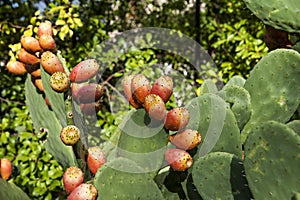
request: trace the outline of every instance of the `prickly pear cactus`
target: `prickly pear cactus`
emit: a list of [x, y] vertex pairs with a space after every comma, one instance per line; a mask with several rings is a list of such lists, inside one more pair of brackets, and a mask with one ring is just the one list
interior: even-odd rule
[[[129, 160], [125, 158], [117, 158], [106, 164], [100, 168], [95, 177], [94, 183], [98, 191], [98, 199], [112, 200], [113, 199], [117, 200], [120, 199], [140, 199], [159, 200], [164, 199], [159, 189], [149, 174], [144, 173], [144, 169], [140, 167], [133, 161]], [[129, 169], [132, 172], [128, 172]]]
[[30, 200], [30, 198], [18, 187], [13, 183], [8, 182], [1, 178], [0, 179], [0, 199], [4, 199], [11, 200], [9, 199], [18, 200]]
[[224, 152], [214, 152], [208, 154], [205, 156], [198, 159], [194, 164], [192, 172], [193, 180], [197, 190], [203, 199], [250, 199], [252, 196], [250, 191], [247, 185], [247, 181], [243, 173], [244, 169], [243, 165], [242, 160], [231, 154]]
[[255, 15], [259, 18], [266, 24], [271, 26], [277, 29], [285, 30], [289, 32], [299, 32], [300, 30], [300, 21], [299, 17], [300, 9], [300, 2], [297, 0], [273, 0], [272, 3], [270, 1], [248, 0], [244, 0], [247, 6], [253, 13]]
[[261, 124], [253, 128], [246, 141], [245, 146], [245, 172], [252, 192], [255, 199], [291, 199], [294, 192], [299, 192], [300, 179], [299, 177], [300, 155], [300, 136], [287, 126], [281, 123], [273, 121], [269, 121]]
[[279, 49], [271, 52], [263, 58], [260, 61], [251, 72], [249, 77], [245, 83], [244, 88], [249, 92], [251, 99], [251, 103], [252, 113], [249, 121], [244, 128], [242, 132], [242, 141], [245, 141], [248, 133], [256, 123], [271, 120], [275, 120], [284, 123], [288, 121], [297, 109], [300, 101], [300, 84], [298, 84], [300, 76], [300, 70], [299, 66], [300, 62], [300, 54], [293, 50]]

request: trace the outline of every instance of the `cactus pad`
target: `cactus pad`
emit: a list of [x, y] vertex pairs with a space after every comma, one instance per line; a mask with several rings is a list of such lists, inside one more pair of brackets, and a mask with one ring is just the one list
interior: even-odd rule
[[218, 90], [214, 82], [210, 79], [207, 79], [202, 83], [200, 91], [202, 93], [200, 94], [211, 93], [215, 94]]
[[287, 124], [288, 127], [292, 129], [294, 129], [292, 130], [300, 136], [300, 120], [294, 120], [288, 123]]
[[272, 121], [268, 121], [254, 128], [252, 132], [249, 134], [245, 144], [245, 171], [249, 185], [255, 199], [290, 199], [294, 192], [299, 192], [300, 178], [300, 173], [299, 169], [300, 163], [300, 137], [291, 129], [287, 126], [278, 122]]
[[[98, 171], [95, 177], [94, 184], [98, 191], [98, 199], [112, 200], [127, 199], [137, 200], [141, 199], [146, 200], [159, 200], [163, 199], [162, 194], [157, 186], [149, 174], [143, 173], [144, 169], [136, 165], [135, 162], [129, 160], [125, 158], [117, 158], [102, 166]], [[127, 171], [135, 171], [135, 173], [131, 173]]]
[[283, 122], [287, 122], [297, 109], [300, 101], [300, 85], [298, 84], [300, 77], [300, 54], [293, 50], [279, 49], [271, 52], [259, 61], [259, 62], [251, 72], [249, 77], [246, 82], [244, 88], [249, 92], [251, 99], [252, 114], [250, 119], [242, 131], [242, 142], [246, 139], [247, 134], [255, 123], [263, 121], [272, 120]]
[[0, 199], [13, 200], [30, 200], [30, 199], [27, 195], [27, 194], [22, 191], [21, 188], [20, 188], [13, 183], [12, 182], [8, 182], [1, 178], [0, 179]]
[[248, 0], [244, 0], [244, 1], [249, 9], [259, 18], [266, 24], [278, 29], [284, 30], [288, 32], [299, 32], [300, 30], [300, 20], [299, 16], [300, 12], [300, 4], [298, 0], [273, 0], [271, 4], [270, 1]]
[[244, 176], [243, 172], [243, 168], [242, 161], [237, 158], [232, 154], [224, 152], [212, 152], [203, 157], [199, 158], [194, 164], [193, 170], [192, 172], [194, 184], [203, 199], [251, 199], [251, 194], [247, 186], [247, 182]]

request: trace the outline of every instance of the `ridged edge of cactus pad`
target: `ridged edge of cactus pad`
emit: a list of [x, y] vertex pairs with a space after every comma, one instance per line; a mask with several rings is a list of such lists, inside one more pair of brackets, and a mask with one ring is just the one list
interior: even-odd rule
[[248, 182], [251, 190], [255, 199], [291, 199], [294, 193], [300, 191], [299, 184], [300, 186], [300, 173], [299, 169], [300, 163], [300, 137], [291, 129], [287, 125], [273, 121], [268, 121], [254, 128], [252, 132], [249, 134], [245, 144], [245, 160], [244, 164]]
[[0, 178], [0, 199], [11, 200], [30, 200], [30, 199], [27, 195], [27, 194], [22, 191], [21, 188], [18, 187], [13, 183], [8, 182], [3, 179]]
[[266, 24], [278, 29], [284, 30], [288, 32], [299, 32], [300, 30], [300, 17], [299, 19], [300, 11], [300, 2], [297, 0], [274, 0], [270, 1], [252, 0], [244, 0], [244, 1], [249, 9], [260, 19]]

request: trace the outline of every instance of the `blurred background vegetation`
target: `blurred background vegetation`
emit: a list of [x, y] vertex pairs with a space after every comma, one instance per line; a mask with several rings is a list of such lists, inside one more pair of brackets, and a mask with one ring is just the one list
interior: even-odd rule
[[[56, 44], [62, 55], [66, 59], [69, 69], [84, 59], [98, 44], [120, 32], [139, 27], [157, 27], [173, 29], [190, 37], [199, 43], [209, 54], [217, 66], [217, 71], [206, 69], [215, 80], [221, 80], [225, 82], [231, 77], [235, 75], [247, 77], [251, 69], [268, 50], [263, 41], [264, 26], [246, 7], [242, 1], [236, 0], [143, 0], [139, 1], [133, 0], [124, 1], [116, 0], [77, 0], [73, 1], [65, 0], [9, 0], [0, 2], [0, 78], [1, 126], [0, 157], [8, 157], [15, 165], [14, 175], [12, 181], [26, 192], [31, 199], [55, 199], [64, 198], [61, 180], [63, 169], [43, 147], [43, 130], [33, 130], [32, 123], [26, 106], [24, 86], [26, 76], [16, 76], [9, 73], [4, 65], [11, 59], [15, 59], [15, 55], [19, 48], [21, 35], [33, 35], [37, 30], [39, 23], [44, 20], [49, 20], [53, 23]], [[124, 71], [133, 71], [145, 66], [160, 64], [171, 67], [183, 74], [191, 85], [194, 94], [199, 94], [199, 87], [203, 81], [194, 68], [188, 66], [186, 61], [178, 56], [168, 53], [153, 49], [144, 49], [127, 53], [118, 60], [112, 62], [103, 78], [107, 91], [113, 91], [112, 87]], [[96, 126], [98, 131], [94, 131], [98, 138], [94, 139], [95, 143], [108, 138], [118, 124], [121, 115], [114, 115], [110, 107], [112, 99], [108, 98], [104, 100], [102, 108], [92, 126]], [[180, 103], [173, 99], [168, 106], [172, 107]]]

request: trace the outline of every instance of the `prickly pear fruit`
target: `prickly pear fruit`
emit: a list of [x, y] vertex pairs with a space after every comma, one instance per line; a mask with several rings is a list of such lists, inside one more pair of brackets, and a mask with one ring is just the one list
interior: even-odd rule
[[38, 40], [35, 38], [31, 36], [22, 36], [21, 39], [21, 44], [24, 49], [29, 52], [32, 52], [33, 53], [42, 51], [42, 49], [40, 45]]
[[71, 125], [69, 125], [65, 127], [61, 130], [60, 135], [60, 137], [62, 141], [65, 145], [71, 146], [75, 144], [79, 141], [80, 137], [80, 131], [77, 126]]
[[[103, 88], [101, 85], [94, 83], [90, 83], [82, 86], [78, 89], [77, 93], [73, 94], [74, 99], [77, 100], [78, 100], [79, 103], [90, 103], [98, 101], [103, 95]], [[76, 95], [78, 96], [75, 96]]]
[[126, 98], [133, 107], [137, 109], [138, 108], [142, 107], [142, 105], [137, 102], [133, 97], [131, 87], [132, 77], [133, 79], [134, 75], [127, 75], [129, 76], [125, 76], [123, 81], [122, 85], [124, 92]]
[[84, 104], [80, 104], [80, 108], [82, 113], [85, 115], [89, 116], [91, 115], [95, 115], [100, 109], [100, 105], [101, 105], [99, 101], [96, 102], [95, 102]]
[[155, 94], [150, 94], [146, 96], [144, 104], [144, 107], [147, 113], [149, 114], [150, 118], [154, 119], [158, 121], [160, 121], [164, 120], [167, 112], [166, 109], [165, 103], [161, 98], [161, 97]]
[[68, 197], [67, 200], [95, 200], [97, 196], [97, 190], [94, 185], [85, 183], [82, 183], [82, 184], [75, 188]]
[[37, 78], [31, 75], [31, 80], [33, 84], [34, 84], [36, 88], [38, 88], [39, 91], [44, 92], [44, 88], [42, 83], [42, 79], [41, 78]]
[[96, 75], [99, 69], [99, 66], [95, 59], [89, 59], [82, 61], [75, 66], [72, 70], [69, 76], [71, 82], [75, 82], [77, 83], [84, 82], [88, 80]]
[[15, 61], [9, 61], [6, 66], [7, 70], [11, 73], [17, 75], [22, 75], [26, 73], [27, 71], [25, 67], [25, 64], [23, 62]]
[[43, 34], [40, 36], [38, 41], [40, 46], [45, 50], [47, 50], [52, 51], [56, 49], [56, 44], [54, 39], [51, 35], [47, 34]]
[[40, 37], [42, 35], [47, 34], [52, 36], [53, 35], [52, 26], [51, 22], [49, 21], [43, 21], [45, 22], [41, 22], [38, 28], [38, 37]]
[[97, 170], [106, 162], [106, 157], [104, 153], [100, 147], [98, 146], [88, 147], [88, 152], [87, 163], [90, 170], [93, 174], [96, 174]]
[[186, 108], [182, 107], [177, 107], [179, 108], [174, 108], [168, 112], [167, 116], [166, 117], [165, 123], [164, 125], [166, 129], [173, 131], [177, 131], [185, 128], [188, 123], [190, 118], [190, 114], [188, 110]]
[[194, 148], [201, 143], [201, 133], [196, 130], [186, 129], [181, 131], [180, 131], [175, 134], [169, 136], [169, 138], [170, 142], [176, 146], [177, 148], [185, 150], [190, 150]]
[[165, 159], [172, 169], [176, 171], [184, 171], [191, 167], [192, 166], [193, 160], [191, 156], [188, 152], [185, 151], [180, 149], [173, 148], [171, 149], [167, 149], [165, 153]]
[[25, 67], [27, 72], [31, 74], [33, 76], [37, 78], [41, 77], [41, 73], [40, 66], [39, 64], [33, 65], [26, 64]]
[[20, 61], [26, 64], [36, 65], [37, 64], [40, 62], [40, 59], [36, 56], [35, 55], [28, 52], [23, 48], [22, 48], [18, 51], [17, 56], [19, 60]]
[[148, 94], [150, 94], [151, 88], [150, 83], [146, 77], [142, 74], [137, 74], [132, 78], [131, 85], [131, 89], [133, 93], [133, 96], [138, 103], [143, 104], [144, 104], [145, 99]]
[[9, 179], [10, 175], [11, 177], [12, 171], [12, 165], [11, 161], [6, 158], [2, 158], [0, 161], [0, 169], [1, 177], [6, 180]]
[[72, 167], [67, 168], [63, 175], [63, 184], [66, 191], [69, 194], [77, 187], [83, 183], [84, 179], [84, 174], [81, 169], [75, 166], [70, 166]]
[[172, 78], [166, 75], [159, 77], [154, 83], [152, 86], [151, 90], [151, 94], [155, 94], [160, 96], [165, 103], [168, 102], [169, 99], [172, 94], [173, 90], [173, 83]]
[[56, 72], [64, 72], [64, 69], [61, 62], [60, 62], [58, 58], [55, 54], [50, 51], [47, 51], [43, 53], [41, 57], [41, 64], [43, 68], [47, 73], [51, 75]]
[[60, 93], [66, 92], [69, 88], [69, 84], [70, 84], [68, 76], [67, 77], [66, 73], [60, 72], [56, 72], [52, 74], [50, 78], [50, 85], [53, 90]]

